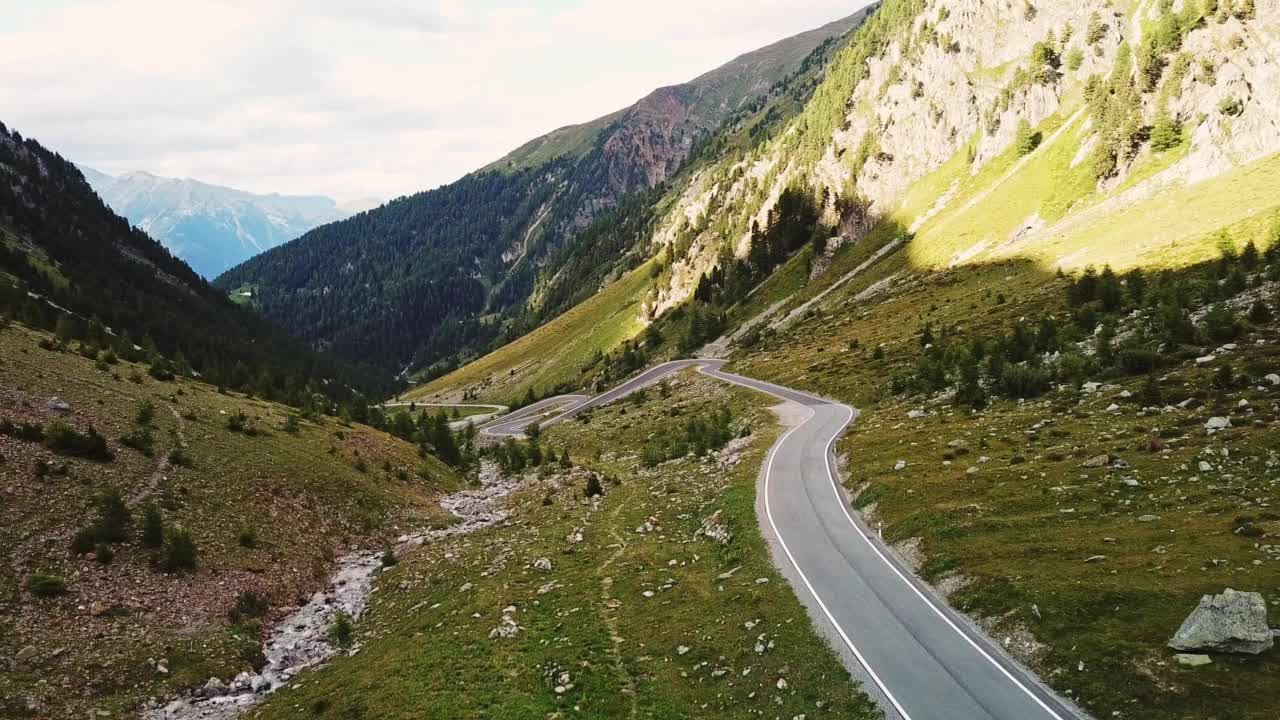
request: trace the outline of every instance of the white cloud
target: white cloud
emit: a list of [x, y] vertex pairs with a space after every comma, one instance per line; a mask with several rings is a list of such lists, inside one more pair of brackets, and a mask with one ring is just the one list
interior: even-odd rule
[[533, 5], [515, 0], [365, 0], [359, 4], [343, 0], [85, 0], [35, 6], [22, 0], [0, 0], [0, 16], [11, 18], [0, 31], [0, 120], [75, 160], [112, 173], [140, 169], [166, 175], [196, 178], [261, 192], [322, 193], [342, 199], [405, 194], [451, 181], [538, 135], [562, 125], [586, 121], [629, 104], [657, 86], [688, 80], [736, 55], [856, 11], [862, 0], [649, 0], [643, 4], [607, 0], [553, 0]]

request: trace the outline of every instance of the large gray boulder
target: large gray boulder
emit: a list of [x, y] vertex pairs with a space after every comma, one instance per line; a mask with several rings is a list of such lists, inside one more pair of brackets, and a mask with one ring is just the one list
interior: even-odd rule
[[1255, 592], [1239, 592], [1229, 588], [1220, 595], [1204, 595], [1198, 606], [1187, 618], [1168, 644], [1170, 648], [1180, 651], [1205, 651], [1258, 654], [1273, 648], [1274, 639], [1267, 622], [1266, 604], [1262, 596]]

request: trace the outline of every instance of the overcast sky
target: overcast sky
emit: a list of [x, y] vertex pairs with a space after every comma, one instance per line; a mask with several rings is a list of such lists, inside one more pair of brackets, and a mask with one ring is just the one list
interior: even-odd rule
[[342, 201], [368, 197], [389, 198], [446, 183], [559, 126], [586, 121], [633, 103], [655, 87], [686, 81], [742, 53], [855, 12], [864, 0], [420, 0], [0, 0], [0, 120], [78, 162], [112, 174], [141, 169], [161, 175], [193, 178], [259, 192], [328, 194]]

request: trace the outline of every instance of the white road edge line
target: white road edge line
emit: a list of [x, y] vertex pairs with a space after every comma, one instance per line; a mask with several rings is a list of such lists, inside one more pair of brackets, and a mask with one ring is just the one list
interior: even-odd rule
[[769, 500], [769, 485], [773, 462], [776, 452], [782, 445], [790, 434], [811, 420], [815, 414], [813, 410], [808, 408], [809, 418], [783, 435], [771, 450], [765, 471], [764, 492], [764, 503], [766, 515], [776, 538], [802, 581], [840, 636], [872, 679], [904, 720], [911, 720], [910, 716], [875, 671], [832, 614], [803, 571], [788, 547], [772, 516]]
[[831, 403], [843, 408], [849, 412], [849, 417], [841, 426], [840, 430], [829, 440], [825, 452], [825, 465], [837, 502], [847, 518], [858, 534], [884, 563], [940, 618], [1022, 691], [1051, 716], [1057, 720], [1066, 720], [1050, 707], [1029, 688], [989, 654], [969, 634], [964, 632], [888, 559], [855, 522], [840, 494], [840, 487], [831, 468], [831, 448], [835, 441], [857, 415], [853, 408], [842, 403]]

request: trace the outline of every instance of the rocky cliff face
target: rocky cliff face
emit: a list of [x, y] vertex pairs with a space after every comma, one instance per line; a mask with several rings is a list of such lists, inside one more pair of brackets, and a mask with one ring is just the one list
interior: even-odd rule
[[608, 168], [608, 191], [615, 196], [656, 185], [670, 176], [689, 151], [695, 132], [704, 132], [707, 128], [691, 125], [690, 105], [687, 91], [677, 86], [656, 91], [631, 108], [602, 145], [603, 160]]

